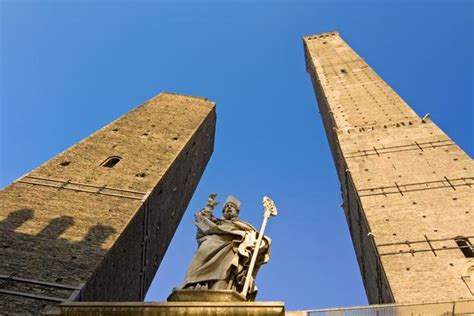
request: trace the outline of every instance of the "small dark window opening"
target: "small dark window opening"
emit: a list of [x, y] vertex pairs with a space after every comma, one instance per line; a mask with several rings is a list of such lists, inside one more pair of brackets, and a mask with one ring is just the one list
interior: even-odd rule
[[100, 165], [104, 167], [113, 168], [121, 159], [121, 157], [116, 156], [112, 156], [108, 158]]
[[463, 253], [466, 258], [473, 258], [474, 256], [473, 246], [472, 245], [468, 238], [461, 236], [459, 236], [454, 238], [459, 248]]
[[348, 72], [344, 69], [339, 70], [341, 71], [341, 73], [345, 74]]

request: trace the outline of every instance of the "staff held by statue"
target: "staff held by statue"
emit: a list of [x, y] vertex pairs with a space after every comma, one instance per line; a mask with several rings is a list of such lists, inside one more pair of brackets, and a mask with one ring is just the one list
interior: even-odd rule
[[277, 209], [273, 201], [269, 197], [265, 196], [264, 197], [262, 202], [264, 207], [264, 216], [261, 228], [259, 234], [252, 256], [245, 281], [243, 289], [241, 293], [242, 297], [246, 297], [250, 286], [250, 283], [253, 278], [252, 274], [255, 267], [255, 264], [258, 256], [259, 248], [260, 248], [265, 231], [268, 220], [271, 216], [275, 216], [278, 214]]

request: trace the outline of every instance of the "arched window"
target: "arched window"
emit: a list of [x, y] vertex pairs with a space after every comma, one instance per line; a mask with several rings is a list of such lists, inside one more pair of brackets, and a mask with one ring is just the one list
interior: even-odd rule
[[463, 253], [466, 258], [470, 258], [474, 257], [474, 253], [472, 244], [471, 243], [468, 238], [462, 236], [458, 236], [454, 238], [459, 248]]
[[118, 156], [110, 156], [112, 157], [108, 157], [105, 161], [101, 163], [101, 166], [111, 168], [113, 168], [122, 158]]

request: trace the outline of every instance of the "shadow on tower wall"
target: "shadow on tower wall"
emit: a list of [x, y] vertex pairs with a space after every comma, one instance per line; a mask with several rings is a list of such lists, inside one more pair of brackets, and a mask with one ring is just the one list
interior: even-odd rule
[[16, 231], [26, 222], [34, 219], [35, 210], [30, 209], [21, 209], [11, 212], [0, 224], [0, 310], [7, 311], [22, 311], [35, 313], [51, 304], [59, 303], [68, 299], [74, 299], [74, 295], [80, 295], [80, 289], [82, 285], [92, 274], [103, 260], [107, 250], [102, 249], [102, 245], [109, 236], [117, 232], [113, 227], [100, 224], [92, 225], [82, 240], [75, 242], [60, 237], [66, 230], [74, 225], [74, 218], [70, 216], [63, 216], [53, 219], [36, 235], [27, 234]]

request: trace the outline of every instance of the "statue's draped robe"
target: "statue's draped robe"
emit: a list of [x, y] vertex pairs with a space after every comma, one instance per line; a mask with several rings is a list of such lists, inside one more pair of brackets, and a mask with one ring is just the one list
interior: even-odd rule
[[[258, 237], [258, 233], [252, 225], [238, 219], [228, 220], [216, 219], [202, 211], [196, 214], [196, 218], [198, 249], [188, 269], [185, 280], [182, 286], [184, 288], [198, 284], [211, 286], [212, 282], [223, 280], [231, 284], [231, 289], [239, 291], [242, 287], [245, 280], [253, 251]], [[270, 252], [270, 239], [265, 236], [262, 241], [249, 292], [251, 297], [256, 290], [253, 280], [260, 266], [269, 260]], [[206, 223], [207, 227], [203, 227], [202, 222]]]

